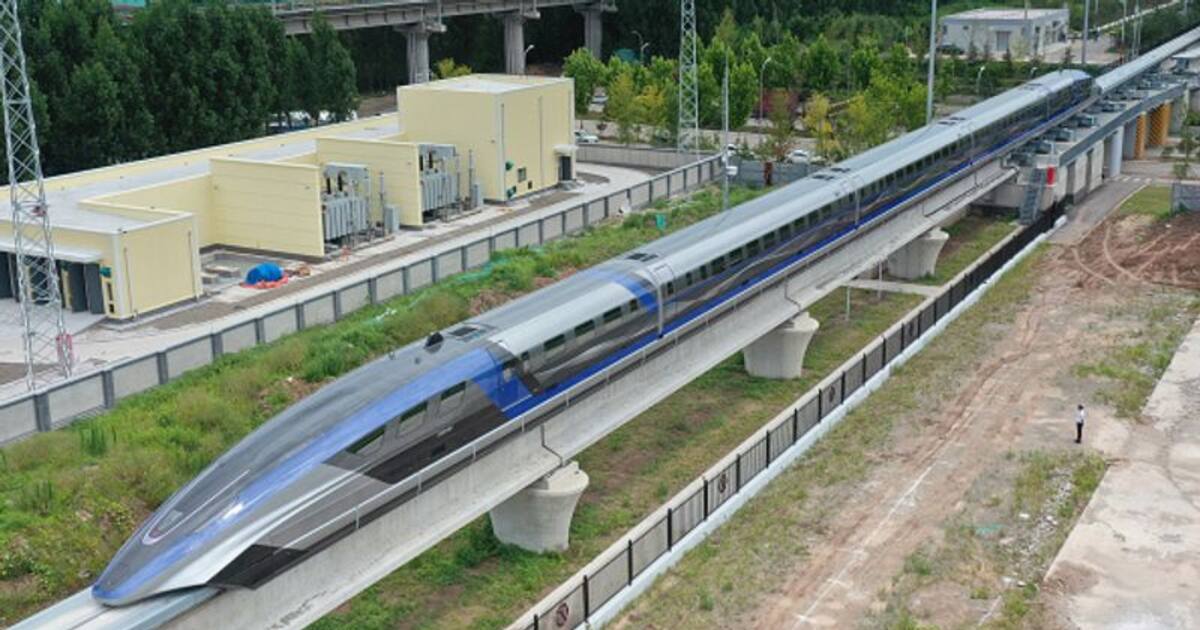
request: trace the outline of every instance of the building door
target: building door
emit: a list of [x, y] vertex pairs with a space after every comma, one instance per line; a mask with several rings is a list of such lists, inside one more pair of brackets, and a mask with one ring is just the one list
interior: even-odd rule
[[996, 34], [996, 44], [995, 49], [997, 53], [1003, 54], [1009, 50], [1009, 44], [1010, 32], [1006, 31], [998, 31]]
[[569, 181], [574, 179], [572, 169], [572, 161], [570, 156], [560, 156], [559, 160], [560, 162], [560, 170], [559, 181]]

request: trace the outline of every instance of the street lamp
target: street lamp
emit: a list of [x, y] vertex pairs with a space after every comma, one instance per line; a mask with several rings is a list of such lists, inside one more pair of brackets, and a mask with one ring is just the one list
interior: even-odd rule
[[[639, 51], [644, 51], [645, 44], [644, 43], [644, 39], [641, 33], [637, 30], [633, 30], [632, 33], [638, 38], [639, 46]], [[639, 57], [641, 54], [639, 52]]]
[[981, 96], [981, 80], [983, 73], [986, 69], [986, 63], [981, 65], [977, 73], [976, 86], [977, 96]]
[[649, 41], [645, 43], [641, 44], [639, 51], [639, 59], [644, 66], [645, 63], [645, 51], [650, 45]]
[[760, 114], [759, 119], [761, 123], [765, 117], [765, 105], [764, 101], [765, 93], [765, 69], [769, 63], [773, 61], [773, 57], [768, 56], [764, 61], [760, 69]]
[[[1084, 0], [1083, 36], [1082, 40], [1081, 55], [1080, 62], [1082, 66], [1086, 66], [1087, 60], [1087, 48], [1089, 33], [1090, 10], [1091, 0]], [[1069, 45], [1069, 38], [1068, 40], [1068, 47]]]
[[527, 74], [526, 70], [527, 62], [527, 57], [530, 51], [536, 47], [531, 44], [526, 47], [523, 52], [522, 63], [522, 74]]

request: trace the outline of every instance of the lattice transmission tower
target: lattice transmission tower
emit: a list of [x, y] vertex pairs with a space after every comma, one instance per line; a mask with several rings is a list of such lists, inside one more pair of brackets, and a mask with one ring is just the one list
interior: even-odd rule
[[57, 265], [55, 261], [36, 131], [17, 8], [18, 0], [0, 0], [0, 94], [3, 102], [13, 239], [16, 256], [18, 286], [17, 291], [23, 327], [27, 385], [32, 389], [70, 373], [73, 357], [70, 338], [64, 327]]
[[695, 0], [681, 0], [681, 33], [679, 63], [680, 78], [678, 132], [678, 151], [683, 152], [699, 152], [699, 94], [698, 71], [698, 42], [696, 22]]

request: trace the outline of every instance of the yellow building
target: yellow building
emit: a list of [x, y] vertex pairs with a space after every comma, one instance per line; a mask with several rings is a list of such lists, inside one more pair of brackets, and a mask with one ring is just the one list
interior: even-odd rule
[[[345, 242], [389, 234], [401, 227], [417, 227], [442, 213], [472, 207], [480, 198], [507, 199], [545, 189], [573, 176], [573, 83], [569, 80], [483, 75], [400, 89], [400, 107], [404, 114], [403, 134], [396, 114], [290, 133], [50, 178], [46, 190], [65, 305], [69, 308], [126, 320], [205, 295], [201, 254], [213, 250], [245, 251], [290, 259], [321, 260]], [[14, 297], [16, 269], [9, 208], [0, 209], [0, 297]]]
[[505, 200], [546, 189], [574, 177], [574, 87], [571, 79], [507, 75], [472, 75], [463, 77], [400, 87], [397, 96], [402, 131], [399, 138], [411, 142], [436, 142], [456, 146], [461, 160], [464, 156], [474, 164], [474, 179], [480, 186], [483, 198], [490, 200]]

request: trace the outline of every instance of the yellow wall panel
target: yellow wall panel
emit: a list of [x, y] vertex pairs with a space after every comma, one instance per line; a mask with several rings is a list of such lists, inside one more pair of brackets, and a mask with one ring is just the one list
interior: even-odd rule
[[320, 164], [337, 163], [362, 164], [368, 167], [371, 177], [371, 195], [370, 204], [372, 220], [382, 221], [382, 209], [379, 202], [380, 178], [382, 173], [387, 202], [399, 208], [401, 225], [416, 227], [422, 225], [422, 211], [418, 147], [414, 144], [384, 141], [332, 138], [319, 138], [317, 142], [317, 153]]
[[215, 241], [229, 245], [313, 257], [324, 256], [320, 200], [319, 170], [313, 166], [281, 163], [269, 163], [229, 159], [214, 159], [211, 163]]
[[141, 208], [193, 213], [197, 219], [198, 241], [201, 247], [214, 243], [212, 237], [213, 233], [211, 203], [211, 188], [210, 175], [205, 174], [193, 177], [92, 198], [80, 205], [87, 207], [94, 207], [102, 210], [104, 204], [114, 204]]
[[203, 291], [196, 238], [195, 219], [190, 215], [182, 215], [177, 218], [126, 231], [118, 236], [122, 274], [114, 274], [122, 286], [123, 299], [118, 311], [128, 310], [126, 317], [146, 313], [202, 295]]

